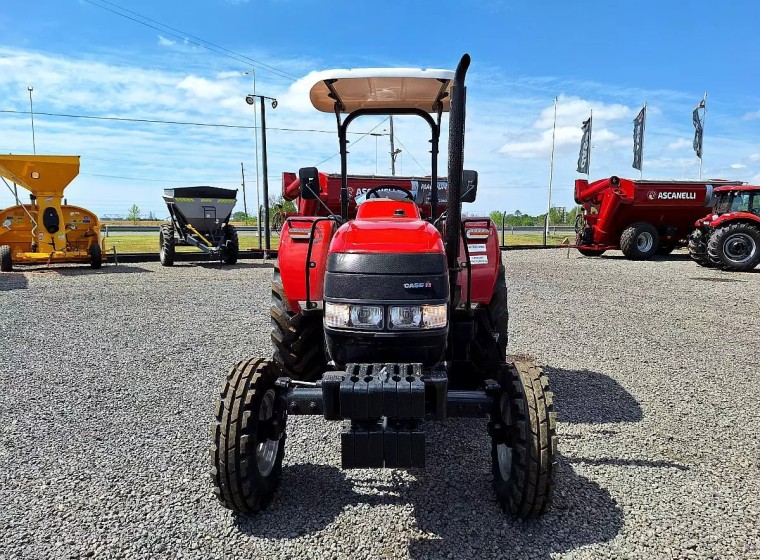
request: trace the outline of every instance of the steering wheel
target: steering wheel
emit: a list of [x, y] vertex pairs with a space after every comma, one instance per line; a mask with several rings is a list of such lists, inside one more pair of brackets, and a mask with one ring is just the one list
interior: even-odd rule
[[413, 202], [416, 200], [410, 191], [402, 187], [395, 185], [386, 185], [373, 188], [368, 191], [365, 196], [368, 199], [375, 195], [375, 198], [381, 198], [377, 193], [382, 190], [391, 190], [401, 192], [406, 196], [406, 198]]

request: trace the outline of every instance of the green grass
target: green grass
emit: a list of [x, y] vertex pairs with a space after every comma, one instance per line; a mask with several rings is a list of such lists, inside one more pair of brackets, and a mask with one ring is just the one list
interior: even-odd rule
[[[106, 251], [110, 251], [112, 247], [116, 247], [118, 253], [158, 253], [159, 249], [158, 243], [159, 237], [158, 232], [149, 234], [111, 234], [105, 238]], [[259, 248], [258, 240], [258, 236], [256, 232], [239, 232], [240, 251]], [[200, 252], [198, 248], [185, 246], [176, 246], [176, 252]], [[276, 249], [279, 244], [279, 237], [273, 236], [271, 239], [271, 248]]]
[[[158, 233], [129, 235], [114, 233], [106, 237], [106, 248], [110, 251], [111, 247], [115, 246], [118, 253], [158, 253]], [[506, 233], [501, 243], [507, 246], [524, 245], [534, 245], [539, 246], [543, 244], [543, 236], [539, 234], [514, 234]], [[254, 232], [239, 232], [240, 250], [259, 249], [258, 234]], [[547, 239], [547, 245], [558, 245], [564, 241], [567, 235], [550, 235]], [[197, 248], [191, 247], [179, 246], [175, 249], [179, 252], [198, 252]], [[271, 236], [271, 248], [276, 250], [279, 245], [279, 236]], [[571, 237], [570, 242], [574, 243], [574, 238]]]

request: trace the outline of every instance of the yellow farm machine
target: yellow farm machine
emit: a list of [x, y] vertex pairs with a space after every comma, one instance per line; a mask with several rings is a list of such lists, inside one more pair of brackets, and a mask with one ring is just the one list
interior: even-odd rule
[[[0, 271], [10, 272], [15, 264], [38, 264], [86, 262], [94, 268], [100, 268], [103, 260], [99, 220], [95, 214], [83, 208], [64, 204], [63, 191], [79, 173], [79, 156], [0, 155], [0, 176], [16, 198], [16, 205], [0, 211]], [[30, 204], [22, 204], [8, 180], [30, 191]]]

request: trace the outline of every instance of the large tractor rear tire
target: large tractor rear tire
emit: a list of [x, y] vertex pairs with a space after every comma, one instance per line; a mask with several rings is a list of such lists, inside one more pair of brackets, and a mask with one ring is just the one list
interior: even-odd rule
[[498, 404], [498, 410], [489, 426], [492, 438], [492, 466], [495, 493], [504, 511], [521, 518], [535, 517], [544, 513], [550, 501], [553, 488], [557, 449], [556, 418], [553, 403], [553, 396], [548, 384], [548, 378], [539, 367], [523, 362], [517, 362], [503, 367], [500, 382], [502, 391]]
[[11, 272], [13, 268], [12, 265], [12, 256], [11, 247], [7, 245], [2, 245], [4, 246], [0, 246], [0, 272]]
[[237, 230], [233, 225], [227, 224], [223, 229], [225, 246], [222, 253], [222, 259], [225, 264], [230, 265], [236, 264], [239, 256], [239, 239]]
[[160, 227], [159, 239], [160, 247], [160, 262], [162, 266], [174, 266], [175, 248], [174, 229], [172, 225], [168, 224], [162, 224]]
[[215, 420], [212, 424], [211, 475], [215, 494], [224, 506], [239, 513], [254, 513], [267, 507], [279, 483], [285, 446], [285, 429], [286, 415], [283, 404], [275, 389], [276, 372], [269, 361], [262, 359], [248, 359], [240, 362], [230, 370], [216, 406]]
[[659, 245], [659, 235], [655, 227], [648, 223], [644, 222], [639, 222], [633, 224], [624, 230], [620, 239], [620, 247], [625, 256], [631, 260], [648, 260], [655, 254]]
[[597, 250], [589, 249], [578, 247], [577, 249], [581, 255], [588, 257], [597, 257], [603, 255], [605, 252], [605, 250]]
[[90, 260], [90, 266], [94, 269], [100, 269], [102, 265], [102, 252], [101, 247], [97, 244], [91, 244], [88, 252]]
[[760, 228], [749, 223], [739, 222], [729, 224], [723, 227], [718, 228], [711, 234], [707, 244], [707, 250], [710, 261], [724, 270], [733, 271], [750, 271], [760, 263]]
[[289, 306], [283, 286], [278, 264], [275, 264], [271, 298], [271, 322], [272, 328], [271, 339], [274, 347], [273, 362], [280, 375], [303, 381], [318, 379], [326, 369], [324, 335], [321, 316], [306, 316], [301, 313], [295, 313]]
[[700, 229], [696, 229], [689, 235], [688, 246], [689, 252], [691, 259], [701, 266], [705, 267], [709, 267], [713, 266], [707, 254], [707, 245], [705, 233]]

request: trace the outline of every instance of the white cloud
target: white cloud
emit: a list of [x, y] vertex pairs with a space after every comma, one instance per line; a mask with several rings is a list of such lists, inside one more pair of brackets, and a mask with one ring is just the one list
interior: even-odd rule
[[230, 90], [225, 84], [209, 80], [204, 78], [191, 75], [186, 77], [178, 84], [178, 88], [186, 91], [189, 95], [208, 100], [221, 98]]
[[742, 119], [745, 120], [750, 120], [759, 119], [760, 117], [760, 110], [756, 110], [758, 111], [749, 112], [743, 115]]
[[158, 37], [158, 45], [168, 47], [176, 45], [176, 41], [174, 40], [169, 39], [159, 34]]
[[682, 138], [680, 138], [666, 145], [666, 149], [672, 151], [679, 151], [683, 150], [687, 148], [693, 148], [693, 142]]
[[739, 163], [734, 163], [730, 165], [730, 168], [735, 169], [743, 169], [747, 167], [746, 165]]
[[754, 153], [750, 155], [748, 159], [752, 162], [756, 162], [760, 161], [760, 153]]

